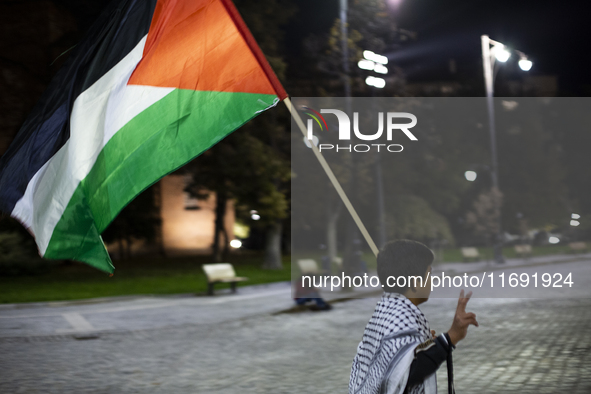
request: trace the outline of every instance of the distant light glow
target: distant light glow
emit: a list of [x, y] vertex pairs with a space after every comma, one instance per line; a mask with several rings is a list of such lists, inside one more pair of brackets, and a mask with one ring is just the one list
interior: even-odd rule
[[363, 55], [365, 59], [370, 60], [376, 63], [379, 63], [384, 65], [388, 64], [388, 58], [385, 56], [380, 55], [368, 50], [364, 50]]
[[570, 223], [570, 225], [575, 227], [580, 225], [580, 222], [576, 220], [571, 220]]
[[388, 72], [388, 68], [381, 64], [376, 64], [374, 70], [377, 73], [383, 74], [387, 74]]
[[475, 181], [477, 177], [477, 173], [473, 171], [466, 171], [464, 175], [465, 175], [466, 180], [467, 180], [471, 182]]
[[502, 105], [504, 109], [508, 111], [512, 111], [517, 108], [519, 104], [517, 101], [511, 100], [502, 100]]
[[363, 59], [358, 62], [358, 67], [364, 70], [368, 70], [370, 71], [374, 70], [374, 69], [376, 65], [373, 61], [365, 59]]
[[580, 219], [581, 216], [579, 214], [573, 213], [571, 215], [572, 220], [573, 219]]
[[251, 217], [251, 219], [256, 221], [259, 220], [260, 220], [260, 215], [256, 214], [252, 214]]
[[494, 49], [496, 59], [501, 62], [505, 62], [510, 58], [511, 54], [503, 45], [498, 45], [493, 48], [493, 51]]
[[560, 239], [558, 237], [552, 236], [550, 236], [548, 242], [551, 244], [556, 244], [560, 242]]
[[533, 64], [532, 61], [531, 61], [527, 59], [520, 59], [518, 63], [519, 67], [524, 71], [528, 71], [532, 68]]
[[235, 239], [231, 241], [230, 242], [230, 246], [233, 248], [240, 248], [242, 246], [242, 242], [239, 240]]
[[403, 0], [387, 0], [388, 4], [389, 4], [394, 7], [397, 7], [401, 5], [402, 1]]
[[[314, 146], [318, 146], [319, 140], [317, 136], [315, 135], [313, 135], [312, 140], [312, 144], [313, 142]], [[304, 142], [307, 147], [310, 148], [312, 147], [310, 143], [310, 140], [305, 136], [304, 135], [303, 140]]]
[[367, 77], [365, 81], [367, 85], [376, 87], [377, 88], [384, 88], [385, 86], [385, 80], [381, 78], [370, 76], [368, 77]]

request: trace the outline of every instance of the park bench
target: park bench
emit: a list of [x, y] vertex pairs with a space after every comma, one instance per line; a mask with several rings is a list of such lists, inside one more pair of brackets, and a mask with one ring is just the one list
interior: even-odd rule
[[230, 283], [231, 285], [232, 292], [236, 293], [236, 284], [239, 282], [248, 280], [248, 278], [242, 277], [237, 277], [235, 271], [233, 267], [230, 263], [220, 263], [216, 264], [204, 264], [202, 267], [207, 277], [208, 283], [208, 288], [207, 295], [214, 295], [214, 285], [217, 283]]
[[527, 244], [519, 244], [514, 246], [515, 251], [518, 256], [524, 257], [528, 256], [532, 254], [532, 249], [531, 245]]
[[297, 262], [301, 275], [316, 275], [320, 274], [320, 271], [317, 264], [315, 260], [311, 259], [298, 259]]
[[587, 246], [585, 242], [572, 242], [570, 243], [569, 244], [570, 249], [573, 253], [582, 252], [583, 252], [587, 250]]
[[461, 250], [462, 256], [464, 261], [466, 261], [469, 259], [479, 260], [480, 259], [480, 255], [478, 249], [475, 247], [462, 247]]
[[333, 262], [341, 271], [342, 269], [343, 264], [343, 260], [342, 258], [337, 256], [338, 257], [334, 257]]

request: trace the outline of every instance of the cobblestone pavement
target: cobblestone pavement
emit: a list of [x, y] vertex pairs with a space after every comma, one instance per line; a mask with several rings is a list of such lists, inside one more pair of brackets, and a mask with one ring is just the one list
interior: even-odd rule
[[[129, 330], [102, 331], [97, 339], [77, 340], [68, 335], [6, 336], [0, 338], [0, 393], [287, 393], [345, 393], [347, 389], [350, 366], [365, 325], [375, 306], [376, 298], [337, 303], [331, 312], [308, 312], [295, 314], [245, 313], [240, 307], [251, 308], [253, 297], [246, 301], [230, 306], [221, 302], [217, 308], [219, 316], [198, 322], [179, 318], [174, 325], [155, 325], [151, 328], [133, 327]], [[460, 343], [454, 354], [457, 393], [591, 393], [591, 297], [575, 297], [566, 292], [546, 299], [472, 299], [468, 309], [477, 312], [480, 328], [471, 328], [467, 339]], [[420, 306], [437, 332], [449, 329], [456, 301], [452, 299], [434, 299]], [[573, 268], [581, 271], [577, 277], [587, 277], [589, 267], [580, 263]], [[445, 373], [438, 375], [440, 392], [446, 392]], [[187, 308], [181, 308], [178, 313], [187, 313]], [[267, 301], [258, 299], [257, 303], [264, 305]]]

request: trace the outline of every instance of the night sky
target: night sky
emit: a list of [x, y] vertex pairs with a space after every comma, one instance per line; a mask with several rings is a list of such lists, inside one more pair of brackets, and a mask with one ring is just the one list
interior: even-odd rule
[[[455, 59], [460, 73], [466, 70], [475, 73], [480, 69], [480, 35], [487, 34], [493, 39], [526, 53], [534, 63], [531, 73], [535, 75], [558, 75], [559, 86], [563, 94], [578, 96], [591, 94], [591, 79], [588, 72], [591, 68], [590, 43], [590, 12], [583, 1], [477, 0], [387, 0], [390, 5], [390, 13], [399, 26], [418, 33], [417, 41], [400, 51], [387, 54], [392, 62], [401, 64], [410, 78], [417, 78], [446, 70], [450, 58]], [[288, 26], [287, 43], [291, 54], [298, 55], [301, 48], [298, 42], [311, 33], [326, 32], [338, 14], [338, 0], [296, 0], [300, 11]]]

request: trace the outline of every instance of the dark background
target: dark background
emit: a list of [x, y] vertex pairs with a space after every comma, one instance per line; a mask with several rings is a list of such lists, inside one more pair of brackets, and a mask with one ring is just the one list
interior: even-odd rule
[[[590, 58], [588, 51], [590, 34], [588, 5], [581, 1], [556, 1], [504, 0], [493, 1], [477, 0], [388, 0], [388, 4], [400, 4], [396, 7], [390, 6], [390, 12], [395, 22], [401, 27], [417, 33], [417, 42], [401, 51], [388, 53], [390, 60], [404, 65], [407, 73], [413, 79], [435, 78], [446, 69], [449, 58], [456, 58], [459, 70], [472, 74], [481, 72], [481, 55], [480, 36], [485, 33], [491, 38], [526, 53], [534, 63], [531, 75], [558, 75], [561, 96], [588, 96], [591, 92], [591, 79], [588, 71]], [[311, 33], [319, 33], [326, 30], [338, 15], [339, 0], [297, 0], [299, 11], [286, 30], [286, 48], [291, 56], [301, 55], [301, 39]]]

